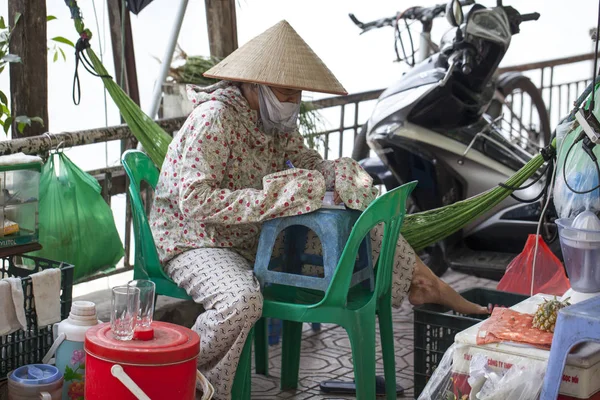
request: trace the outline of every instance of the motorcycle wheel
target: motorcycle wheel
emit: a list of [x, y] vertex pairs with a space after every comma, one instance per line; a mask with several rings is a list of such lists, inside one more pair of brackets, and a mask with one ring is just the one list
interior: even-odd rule
[[[529, 125], [533, 124], [532, 118], [533, 112], [537, 113], [539, 126], [537, 130], [529, 131], [528, 139], [540, 147], [544, 147], [550, 143], [551, 128], [550, 127], [549, 115], [540, 91], [534, 83], [527, 77], [519, 73], [511, 72], [500, 75], [497, 81], [497, 89], [506, 99], [503, 105], [498, 98], [494, 98], [488, 108], [487, 113], [494, 118], [499, 117], [502, 113], [505, 105], [508, 112], [514, 114], [515, 118], [519, 118], [522, 120], [529, 120]], [[524, 96], [529, 97], [530, 101], [531, 111], [529, 117], [523, 115], [523, 100]], [[511, 105], [514, 98], [520, 96], [521, 115], [511, 109]], [[513, 116], [511, 116], [511, 122], [504, 121], [512, 125], [513, 121]]]

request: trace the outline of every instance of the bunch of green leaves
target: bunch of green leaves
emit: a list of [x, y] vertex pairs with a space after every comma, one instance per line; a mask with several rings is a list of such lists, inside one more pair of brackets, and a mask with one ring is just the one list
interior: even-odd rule
[[[74, 43], [68, 39], [61, 36], [56, 36], [50, 39], [50, 44], [52, 47], [48, 46], [48, 51], [53, 53], [53, 62], [57, 62], [60, 55], [66, 62], [66, 55], [61, 45], [66, 45], [74, 49], [75, 47]], [[47, 22], [58, 19], [54, 16], [50, 14], [47, 18]]]
[[180, 64], [177, 66], [172, 66], [169, 70], [168, 79], [175, 83], [187, 84], [188, 83], [203, 86], [208, 86], [217, 82], [217, 79], [207, 78], [203, 76], [203, 73], [210, 69], [220, 61], [220, 59], [214, 57], [194, 56], [189, 56], [178, 44], [176, 54], [173, 60], [173, 64]]

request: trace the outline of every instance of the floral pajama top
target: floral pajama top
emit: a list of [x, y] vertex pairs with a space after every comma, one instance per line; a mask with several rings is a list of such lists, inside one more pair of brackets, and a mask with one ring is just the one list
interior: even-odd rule
[[[320, 208], [325, 191], [335, 189], [348, 208], [363, 210], [376, 198], [377, 190], [372, 187], [372, 178], [353, 160], [347, 157], [332, 161], [324, 161], [319, 153], [306, 147], [298, 131], [275, 135], [267, 135], [261, 131], [258, 113], [251, 109], [236, 85], [226, 84], [211, 92], [197, 92], [195, 87], [188, 86], [188, 96], [196, 107], [171, 143], [161, 171], [150, 219], [152, 231], [160, 259], [163, 264], [185, 251], [198, 248], [230, 248], [250, 260], [254, 259], [262, 222], [274, 218], [307, 213]], [[285, 162], [289, 160], [295, 168], [288, 168]]]

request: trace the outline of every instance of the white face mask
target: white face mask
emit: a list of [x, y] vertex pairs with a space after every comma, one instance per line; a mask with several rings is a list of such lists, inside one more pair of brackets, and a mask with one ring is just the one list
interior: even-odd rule
[[259, 96], [259, 103], [261, 119], [263, 124], [264, 132], [268, 134], [273, 134], [294, 131], [297, 127], [297, 122], [301, 104], [288, 102], [282, 103], [268, 86], [258, 85]]

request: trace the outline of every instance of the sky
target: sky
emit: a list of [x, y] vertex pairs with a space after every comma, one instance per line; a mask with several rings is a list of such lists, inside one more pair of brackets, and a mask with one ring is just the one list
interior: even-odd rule
[[[392, 28], [382, 29], [359, 36], [359, 30], [349, 19], [348, 14], [353, 13], [361, 20], [366, 21], [395, 15], [397, 11], [416, 5], [427, 6], [437, 4], [440, 0], [385, 1], [381, 0], [238, 0], [237, 11], [238, 42], [240, 46], [283, 19], [287, 20], [328, 66], [350, 93], [384, 88], [399, 79], [407, 67], [403, 64], [394, 62], [393, 33]], [[522, 24], [520, 34], [514, 36], [510, 48], [501, 65], [507, 66], [585, 53], [593, 49], [588, 30], [595, 26], [598, 7], [598, 0], [504, 0], [504, 4], [513, 6], [522, 13], [540, 12], [540, 20]], [[50, 131], [54, 133], [114, 125], [120, 123], [118, 112], [109, 97], [106, 101], [101, 80], [80, 69], [82, 98], [79, 106], [73, 105], [72, 88], [74, 68], [73, 50], [67, 48], [67, 61], [49, 62], [49, 107]], [[138, 15], [131, 17], [142, 109], [147, 110], [160, 65], [156, 58], [162, 58], [176, 13], [178, 0], [156, 0]], [[101, 0], [79, 0], [86, 26], [93, 31], [92, 46], [101, 57], [110, 74], [114, 71], [105, 2]], [[190, 0], [178, 42], [189, 55], [209, 55], [204, 0]], [[120, 148], [118, 143], [92, 145], [65, 151], [84, 171], [119, 164]], [[58, 18], [48, 23], [48, 37], [63, 36], [76, 42], [77, 36], [64, 0], [47, 0], [47, 13]], [[590, 66], [586, 65], [557, 74], [557, 79], [566, 81], [581, 79], [591, 74]], [[445, 19], [436, 19], [431, 37], [437, 42], [449, 26]], [[124, 198], [112, 199], [116, 220], [121, 220], [124, 209]], [[0, 88], [8, 93], [9, 75], [7, 70], [0, 75]], [[7, 0], [0, 0], [0, 15], [7, 16]], [[480, 0], [481, 5], [495, 6], [496, 0]], [[323, 97], [316, 94], [308, 94], [309, 98]], [[421, 27], [414, 25], [417, 33]]]

